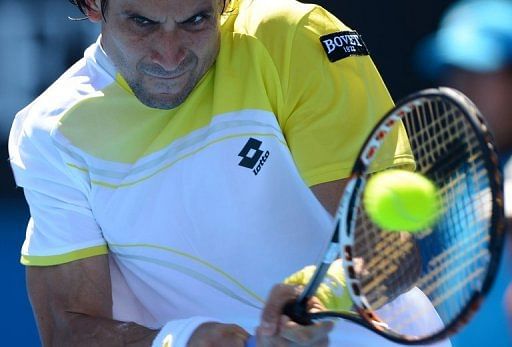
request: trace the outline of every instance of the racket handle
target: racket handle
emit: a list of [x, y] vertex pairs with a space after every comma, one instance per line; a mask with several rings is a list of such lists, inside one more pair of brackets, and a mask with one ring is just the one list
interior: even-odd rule
[[[309, 317], [309, 315], [305, 308], [299, 302], [295, 300], [290, 300], [283, 308], [283, 314], [287, 315], [291, 319], [297, 323], [303, 325], [309, 325], [313, 324], [312, 320]], [[252, 335], [245, 341], [245, 347], [257, 347], [256, 341], [256, 336]]]
[[283, 313], [287, 316], [293, 321], [301, 325], [312, 325], [313, 323], [307, 311], [306, 307], [299, 302], [295, 300], [291, 300], [284, 305], [283, 309]]

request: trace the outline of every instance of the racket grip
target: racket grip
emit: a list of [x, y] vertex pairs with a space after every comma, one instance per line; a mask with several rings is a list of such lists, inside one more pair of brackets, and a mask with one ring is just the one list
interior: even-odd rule
[[312, 325], [313, 323], [307, 311], [306, 307], [299, 302], [295, 300], [291, 300], [285, 304], [282, 311], [287, 316], [293, 321], [301, 325]]

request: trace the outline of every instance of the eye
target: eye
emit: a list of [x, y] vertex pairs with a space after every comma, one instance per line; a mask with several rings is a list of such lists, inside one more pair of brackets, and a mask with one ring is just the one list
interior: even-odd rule
[[181, 23], [192, 27], [198, 27], [202, 24], [208, 21], [211, 16], [209, 14], [205, 13], [200, 13], [198, 14], [193, 16]]
[[146, 27], [155, 24], [155, 21], [153, 21], [145, 17], [136, 15], [134, 15], [129, 17], [132, 22], [141, 27]]
[[189, 24], [196, 25], [200, 24], [207, 19], [205, 15], [197, 15], [193, 17], [188, 21]]

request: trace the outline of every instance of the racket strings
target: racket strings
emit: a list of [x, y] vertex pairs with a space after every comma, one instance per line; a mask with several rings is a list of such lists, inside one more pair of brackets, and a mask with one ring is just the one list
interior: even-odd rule
[[[428, 266], [431, 270], [419, 278], [415, 285], [421, 288], [426, 295], [430, 296], [441, 284], [446, 283], [457, 273], [464, 270], [474, 262], [480, 259], [488, 260], [487, 244], [489, 240], [489, 236], [485, 229], [481, 229], [482, 232], [464, 240], [464, 242], [458, 243], [447, 249], [429, 261]], [[402, 257], [412, 251], [412, 242], [406, 242], [396, 243], [392, 243], [386, 242], [387, 246], [380, 249], [376, 248], [377, 254], [364, 266], [373, 274], [378, 273], [367, 278], [362, 285], [362, 290], [370, 300], [371, 305], [375, 309], [379, 308], [392, 298], [385, 294], [390, 291], [383, 283], [389, 280], [389, 276], [396, 271], [399, 266], [403, 270], [412, 266], [403, 266]], [[461, 259], [468, 254], [473, 258], [460, 264]], [[445, 298], [436, 298], [435, 305], [445, 301], [446, 293], [444, 293]], [[480, 274], [485, 268], [485, 266], [479, 266], [474, 272]], [[389, 241], [388, 232], [380, 233]], [[397, 317], [401, 317], [401, 312], [398, 312]], [[412, 282], [412, 280], [406, 281], [402, 278], [403, 282]], [[372, 296], [376, 300], [371, 300]], [[373, 292], [373, 296], [369, 294]]]
[[409, 234], [401, 233], [397, 233], [383, 232], [372, 223], [363, 209], [360, 209], [358, 222], [361, 227], [364, 227], [364, 232], [356, 232], [356, 238], [354, 246], [354, 253], [356, 258], [360, 258], [362, 266], [359, 274], [361, 281], [362, 291], [373, 308], [378, 307], [395, 296], [400, 292], [407, 289], [415, 280], [419, 273], [419, 264], [417, 260], [413, 258], [415, 246], [413, 241]]
[[469, 237], [446, 249], [430, 259], [426, 265], [431, 270], [419, 279], [417, 284], [422, 286], [428, 284], [435, 275], [442, 271], [442, 266], [449, 267], [454, 263], [462, 256], [464, 251], [471, 251], [476, 247], [481, 245], [481, 243], [488, 241], [488, 235], [485, 229], [479, 229], [481, 233], [475, 233]]
[[[421, 310], [415, 309], [401, 305], [393, 310], [393, 317], [387, 314], [385, 320], [388, 328], [403, 334], [411, 330], [411, 326], [415, 325], [417, 321], [431, 316], [431, 311], [428, 309]], [[466, 286], [470, 284], [484, 274], [485, 269], [480, 269], [474, 272], [460, 281], [441, 295], [432, 300], [431, 303], [434, 307], [438, 307], [442, 304], [452, 299], [453, 295]], [[431, 330], [428, 334], [433, 334]]]
[[416, 171], [425, 174], [437, 184], [444, 205], [441, 219], [433, 228], [411, 236], [411, 234], [382, 231], [371, 222], [362, 206], [357, 209], [354, 251], [354, 257], [362, 260], [362, 267], [359, 272], [361, 292], [370, 308], [384, 312], [381, 318], [390, 329], [402, 334], [408, 333], [411, 325], [423, 319], [423, 315], [431, 314], [419, 308], [396, 307], [392, 310], [385, 309], [388, 304], [413, 287], [419, 288], [430, 300], [444, 322], [451, 322], [461, 311], [475, 292], [480, 290], [487, 271], [490, 256], [489, 247], [489, 231], [493, 205], [490, 184], [481, 147], [472, 127], [458, 108], [439, 99], [418, 103], [401, 119], [407, 132], [416, 163]]
[[[423, 105], [416, 108], [402, 120], [407, 130], [418, 169], [418, 171], [424, 172], [437, 171], [443, 172], [449, 169], [458, 162], [462, 161], [469, 152], [460, 147], [474, 143], [474, 134], [463, 117], [457, 116], [458, 109], [452, 107], [448, 109], [441, 103], [434, 103], [430, 102], [426, 105]], [[469, 136], [473, 138], [468, 141], [463, 141], [461, 136]], [[440, 114], [444, 117], [434, 117], [432, 112], [437, 112], [433, 114]], [[440, 170], [439, 164], [446, 170]]]
[[[464, 296], [463, 304], [472, 292], [467, 286], [460, 286], [465, 282], [458, 281], [457, 290], [443, 288], [449, 283], [451, 278], [460, 278], [466, 276], [473, 279], [486, 267], [488, 259], [488, 245], [489, 239], [487, 231], [489, 227], [492, 203], [488, 180], [483, 159], [483, 155], [473, 129], [456, 107], [440, 102], [427, 103], [428, 107], [420, 108], [421, 117], [424, 122], [423, 127], [427, 124], [433, 125], [437, 130], [442, 129], [432, 142], [445, 145], [441, 146], [443, 152], [451, 154], [449, 160], [442, 156], [432, 159], [427, 156], [431, 162], [419, 163], [418, 171], [426, 173], [441, 187], [440, 192], [445, 205], [451, 207], [445, 212], [445, 216], [438, 226], [439, 231], [435, 234], [443, 235], [446, 239], [440, 255], [444, 258], [443, 262], [438, 262], [434, 268], [430, 263], [430, 270], [424, 277], [433, 272], [435, 280], [425, 287], [423, 282], [418, 284], [426, 294], [430, 296], [437, 305], [447, 301], [446, 297], [452, 295], [459, 294]], [[447, 316], [459, 313], [459, 307], [445, 308]], [[429, 114], [431, 110], [437, 113], [436, 119], [430, 119]], [[431, 243], [431, 249], [439, 248], [439, 244]], [[434, 163], [442, 163], [432, 171]], [[419, 129], [411, 129], [410, 133], [414, 134]], [[460, 242], [460, 235], [467, 237]], [[464, 226], [464, 234], [458, 226]], [[469, 239], [473, 242], [473, 246], [468, 245]], [[421, 148], [421, 144], [412, 149]], [[436, 153], [435, 149], [431, 149], [431, 153]], [[437, 288], [442, 288], [442, 295]], [[447, 168], [453, 169], [451, 173]], [[436, 123], [441, 124], [440, 128]]]
[[[466, 261], [466, 264], [459, 264], [459, 269], [452, 269], [452, 276], [444, 276], [444, 278], [432, 284], [428, 287], [423, 287], [418, 284], [417, 287], [421, 288], [422, 293], [432, 298], [430, 303], [436, 308], [447, 302], [451, 302], [454, 295], [458, 293], [461, 290], [473, 285], [476, 282], [486, 273], [486, 267], [481, 267], [473, 271], [461, 280], [457, 282], [439, 295], [432, 297], [432, 293], [438, 288], [438, 285], [451, 278], [459, 270], [466, 266], [470, 265], [470, 261]], [[394, 330], [402, 332], [405, 331], [418, 320], [425, 318], [431, 315], [430, 309], [420, 310], [405, 306], [399, 306], [397, 310], [396, 306], [390, 315], [389, 312], [385, 317], [386, 324]], [[482, 249], [479, 254], [473, 254], [473, 256], [485, 258], [489, 255]], [[466, 297], [463, 301], [458, 301], [461, 303], [467, 303], [470, 297]]]

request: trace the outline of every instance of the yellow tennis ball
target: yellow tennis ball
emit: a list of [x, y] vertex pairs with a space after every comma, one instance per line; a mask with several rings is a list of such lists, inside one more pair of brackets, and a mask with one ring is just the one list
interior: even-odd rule
[[367, 213], [374, 223], [382, 229], [390, 231], [405, 231], [412, 232], [419, 231], [432, 226], [439, 216], [441, 212], [441, 204], [437, 188], [434, 183], [424, 176], [420, 174], [404, 170], [393, 169], [381, 172], [374, 175], [368, 180], [363, 197], [363, 203]]
[[[349, 310], [352, 306], [352, 301], [345, 284], [345, 278], [343, 268], [340, 260], [337, 260], [331, 264], [323, 281], [319, 286], [315, 294], [315, 295], [325, 307], [328, 310], [340, 311], [341, 310]], [[315, 271], [316, 267], [312, 265], [306, 267], [290, 276], [283, 281], [283, 283], [293, 285], [301, 285], [306, 286], [309, 282]]]

